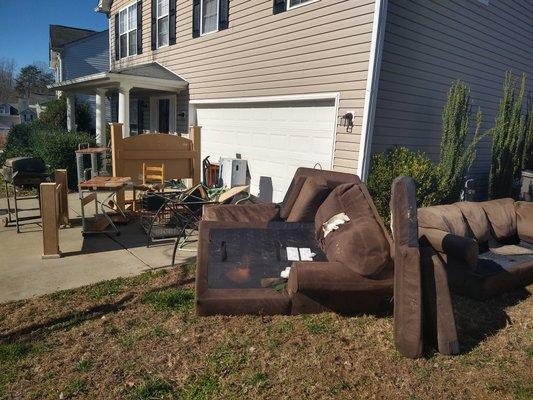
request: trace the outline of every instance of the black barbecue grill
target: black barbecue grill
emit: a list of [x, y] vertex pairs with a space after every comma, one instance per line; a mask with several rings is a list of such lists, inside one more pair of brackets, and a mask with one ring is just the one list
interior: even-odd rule
[[[44, 163], [40, 158], [28, 157], [16, 157], [7, 159], [2, 169], [7, 199], [8, 211], [8, 217], [1, 221], [6, 225], [12, 222], [16, 222], [17, 232], [20, 233], [19, 224], [19, 215], [18, 202], [23, 200], [38, 199], [39, 203], [39, 215], [31, 218], [40, 218], [40, 193], [39, 195], [40, 184], [50, 180], [50, 176]], [[21, 197], [17, 195], [17, 189], [22, 187], [29, 189], [33, 188], [37, 189], [37, 195], [31, 196], [23, 196]], [[14, 200], [14, 204], [15, 212], [13, 221], [12, 217], [9, 194], [9, 186], [12, 185]]]

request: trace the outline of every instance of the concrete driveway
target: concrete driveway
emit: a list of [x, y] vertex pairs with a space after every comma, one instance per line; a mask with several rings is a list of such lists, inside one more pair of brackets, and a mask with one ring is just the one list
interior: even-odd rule
[[[77, 193], [71, 193], [69, 199], [70, 219], [73, 227], [60, 230], [60, 247], [62, 258], [42, 260], [42, 231], [39, 219], [30, 219], [22, 222], [21, 233], [17, 234], [14, 223], [5, 228], [0, 228], [0, 302], [19, 300], [50, 293], [60, 290], [75, 288], [119, 277], [134, 276], [145, 271], [171, 267], [171, 259], [174, 241], [172, 239], [159, 242], [147, 249], [146, 244], [146, 236], [140, 226], [138, 221], [134, 220], [127, 225], [118, 226], [121, 231], [121, 236], [107, 235], [98, 235], [83, 237], [81, 231], [80, 204]], [[193, 239], [183, 251], [177, 252], [176, 265], [192, 263], [196, 257], [196, 244]], [[38, 214], [36, 199], [22, 202], [22, 217], [30, 217]], [[7, 201], [3, 197], [0, 201], [0, 218], [4, 217], [7, 211]]]

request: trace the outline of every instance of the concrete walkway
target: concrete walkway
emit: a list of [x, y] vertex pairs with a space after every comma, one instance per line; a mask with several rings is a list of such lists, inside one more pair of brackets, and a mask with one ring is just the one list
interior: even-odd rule
[[[146, 237], [137, 220], [132, 221], [127, 225], [118, 226], [121, 231], [121, 236], [107, 235], [92, 235], [84, 238], [81, 233], [80, 204], [77, 193], [71, 193], [69, 197], [70, 216], [72, 227], [60, 230], [60, 249], [63, 257], [56, 259], [42, 260], [42, 232], [39, 218], [22, 222], [21, 233], [17, 234], [14, 223], [5, 228], [0, 228], [0, 303], [42, 295], [61, 290], [79, 287], [118, 277], [134, 276], [145, 271], [171, 267], [171, 260], [174, 241], [170, 239], [159, 242], [149, 248], [146, 247]], [[185, 250], [177, 253], [176, 264], [187, 264], [195, 261], [196, 254], [195, 249], [196, 244], [193, 240]], [[37, 215], [37, 201], [29, 200], [22, 203], [22, 216], [29, 217]], [[0, 218], [5, 217], [7, 210], [7, 201], [3, 197], [0, 201]]]

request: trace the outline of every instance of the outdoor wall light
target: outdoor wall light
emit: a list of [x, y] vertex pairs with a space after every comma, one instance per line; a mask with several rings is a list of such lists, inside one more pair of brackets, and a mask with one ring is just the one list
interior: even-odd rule
[[353, 128], [353, 122], [354, 114], [351, 112], [347, 112], [347, 113], [340, 117], [340, 125], [346, 127], [346, 129], [347, 133], [351, 133]]

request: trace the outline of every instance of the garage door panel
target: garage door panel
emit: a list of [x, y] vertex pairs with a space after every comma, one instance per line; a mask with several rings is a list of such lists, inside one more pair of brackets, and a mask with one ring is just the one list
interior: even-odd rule
[[[209, 155], [212, 162], [216, 162], [221, 157], [234, 157], [238, 153], [248, 161], [251, 177], [251, 190], [253, 194], [264, 194], [270, 192], [268, 185], [272, 186], [272, 201], [281, 201], [297, 168], [301, 166], [313, 167], [317, 162], [325, 169], [332, 168], [332, 148], [336, 113], [333, 99], [316, 101], [213, 105], [201, 105], [197, 107], [198, 125], [202, 126], [202, 157]], [[264, 186], [260, 189], [260, 182]]]

